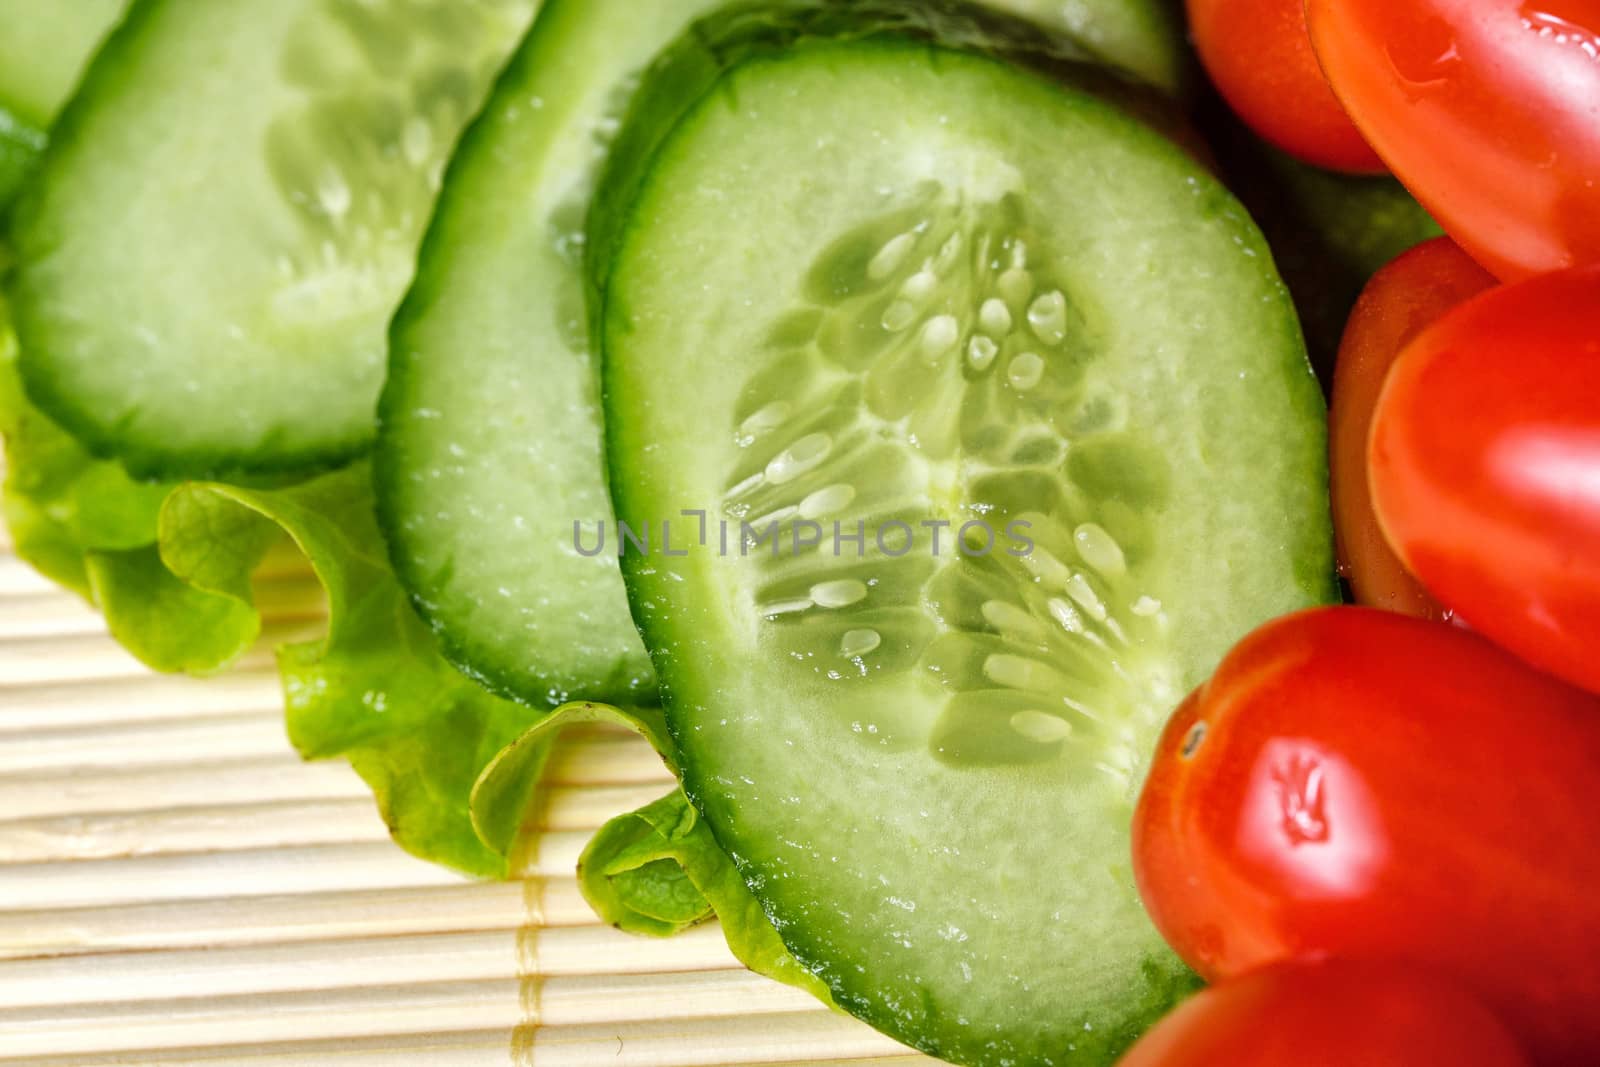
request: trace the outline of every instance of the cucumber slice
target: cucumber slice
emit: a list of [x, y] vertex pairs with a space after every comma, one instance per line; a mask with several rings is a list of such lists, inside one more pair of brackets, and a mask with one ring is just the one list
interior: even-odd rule
[[614, 549], [587, 556], [576, 550], [575, 522], [586, 552], [612, 517], [602, 464], [597, 362], [589, 354], [582, 276], [582, 227], [596, 171], [640, 71], [689, 21], [719, 0], [674, 0], [641, 5], [634, 0], [550, 0], [455, 157], [420, 259], [415, 284], [394, 321], [375, 458], [381, 513], [396, 571], [455, 663], [496, 691], [540, 706], [580, 698], [627, 703], [654, 699], [655, 678], [628, 611]]
[[129, 0], [0, 0], [0, 108], [20, 122], [42, 130], [49, 127], [97, 46], [127, 8]]
[[601, 295], [608, 455], [618, 519], [653, 534], [652, 550], [622, 559], [633, 610], [653, 654], [687, 790], [795, 953], [851, 1012], [920, 1049], [969, 1064], [1106, 1063], [1193, 981], [1143, 916], [1128, 867], [1128, 821], [1151, 745], [1168, 711], [1236, 638], [1267, 617], [1334, 598], [1322, 407], [1290, 303], [1259, 233], [1234, 199], [1193, 159], [1104, 99], [969, 50], [990, 37], [965, 8], [884, 2], [743, 9], [699, 23], [640, 89], [591, 221], [588, 250]]
[[1087, 47], [1107, 63], [1134, 75], [1146, 82], [1172, 93], [1182, 93], [1190, 80], [1192, 66], [1177, 5], [1159, 0], [985, 0], [985, 6], [1015, 14], [1053, 31], [1064, 33]]
[[37, 0], [0, 0], [0, 209], [7, 205], [45, 145], [45, 133], [92, 53], [126, 8], [128, 0], [77, 0], [43, 5]]
[[446, 155], [530, 19], [532, 0], [234, 0], [142, 0], [104, 46], [54, 130], [42, 163], [15, 206], [13, 234], [18, 261], [13, 304], [29, 395], [98, 454], [121, 457], [133, 473], [151, 478], [305, 471], [346, 461], [371, 443], [373, 408], [384, 376], [386, 324], [407, 283]]

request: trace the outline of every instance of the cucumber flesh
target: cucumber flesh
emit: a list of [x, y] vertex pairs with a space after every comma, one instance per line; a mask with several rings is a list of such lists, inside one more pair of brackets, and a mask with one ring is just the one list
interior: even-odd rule
[[674, 0], [641, 6], [633, 0], [550, 0], [454, 159], [421, 256], [415, 284], [395, 320], [375, 458], [380, 509], [396, 570], [456, 663], [497, 691], [539, 706], [580, 698], [627, 703], [655, 699], [655, 676], [628, 613], [614, 546], [590, 556], [575, 550], [575, 521], [587, 552], [612, 519], [602, 462], [597, 363], [589, 351], [583, 292], [582, 229], [596, 171], [638, 75], [660, 49], [717, 0]]
[[530, 19], [534, 0], [206, 0], [143, 0], [110, 38], [55, 127], [43, 160], [14, 208], [14, 310], [28, 391], [35, 402], [100, 455], [119, 457], [134, 474], [149, 478], [303, 472], [344, 462], [371, 444], [373, 407], [383, 380], [387, 322], [411, 275], [415, 253], [449, 150]]
[[130, 0], [0, 0], [0, 111], [9, 112], [17, 122], [42, 130], [48, 128], [76, 83], [90, 56], [127, 7]]
[[[622, 559], [634, 613], [654, 657], [688, 792], [794, 952], [851, 1012], [918, 1048], [971, 1065], [1107, 1063], [1194, 981], [1143, 916], [1128, 866], [1128, 823], [1148, 754], [1167, 712], [1236, 639], [1266, 618], [1334, 597], [1322, 406], [1290, 303], [1259, 233], [1234, 199], [1196, 161], [1104, 99], [972, 50], [983, 35], [962, 8], [880, 2], [853, 6], [793, 4], [706, 19], [648, 79], [619, 141], [606, 189], [640, 191], [627, 210], [593, 215], [588, 249], [601, 295], [608, 461], [619, 520], [656, 532], [655, 550]], [[710, 513], [705, 543], [685, 510]]]

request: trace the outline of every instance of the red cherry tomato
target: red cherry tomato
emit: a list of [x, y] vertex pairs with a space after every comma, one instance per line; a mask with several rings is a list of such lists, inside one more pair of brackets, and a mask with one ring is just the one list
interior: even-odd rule
[[1235, 112], [1261, 137], [1305, 162], [1328, 168], [1358, 173], [1384, 173], [1385, 167], [1347, 115], [1325, 80], [1311, 45], [1303, 0], [1186, 0], [1191, 30], [1202, 61], [1216, 86]]
[[1600, 371], [1600, 266], [1549, 275], [1486, 293], [1455, 309], [1417, 337], [1397, 360], [1377, 409], [1370, 456], [1374, 500], [1383, 529], [1403, 560], [1437, 598], [1469, 625], [1530, 662], [1600, 693]]
[[1308, 0], [1311, 36], [1329, 82], [1374, 149], [1458, 243], [1505, 281], [1600, 259], [1600, 0]]
[[1437, 620], [1447, 618], [1448, 613], [1405, 568], [1383, 537], [1374, 512], [1367, 463], [1372, 418], [1385, 377], [1404, 345], [1445, 312], [1494, 285], [1496, 281], [1448, 238], [1437, 238], [1400, 255], [1371, 279], [1353, 310], [1341, 344], [1333, 380], [1330, 433], [1331, 489], [1341, 568], [1358, 603]]
[[1134, 871], [1145, 904], [1161, 933], [1202, 977], [1222, 980], [1279, 960], [1325, 955], [1406, 963], [1437, 971], [1468, 986], [1505, 1020], [1537, 1064], [1600, 1064], [1600, 803], [1600, 699], [1530, 669], [1482, 638], [1456, 628], [1362, 607], [1311, 610], [1267, 624], [1227, 655], [1213, 678], [1180, 707], [1161, 737], [1133, 825]]
[[1213, 986], [1188, 1000], [1149, 1031], [1119, 1063], [1119, 1067], [1513, 1067], [1529, 1064], [1506, 1027], [1476, 998], [1459, 987], [1422, 972], [1371, 962], [1331, 960], [1278, 964]]

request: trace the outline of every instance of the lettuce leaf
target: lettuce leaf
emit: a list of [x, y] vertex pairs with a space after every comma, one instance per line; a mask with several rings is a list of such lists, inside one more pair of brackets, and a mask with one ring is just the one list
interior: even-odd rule
[[[116, 463], [97, 460], [26, 400], [17, 364], [18, 352], [3, 306], [0, 302], [0, 435], [6, 440], [7, 474], [0, 492], [0, 510], [12, 532], [17, 554], [52, 580], [94, 600], [88, 553], [97, 550], [121, 552], [155, 544], [159, 512], [170, 486], [136, 483]], [[108, 570], [120, 572], [123, 565], [110, 563]]]
[[675, 753], [668, 735], [664, 715], [659, 708], [623, 709], [600, 703], [579, 701], [566, 704], [551, 711], [486, 762], [470, 793], [471, 821], [483, 845], [509, 860], [522, 837], [522, 821], [531, 808], [551, 750], [559, 734], [570, 727], [587, 724], [606, 724], [624, 727], [637, 733], [648, 742], [675, 776], [678, 772]]
[[230, 604], [260, 631], [249, 579], [264, 552], [283, 533], [301, 549], [328, 594], [329, 620], [326, 638], [280, 647], [277, 658], [284, 685], [289, 737], [307, 760], [344, 756], [367, 782], [397, 843], [415, 854], [474, 875], [504, 878], [509, 872], [507, 854], [486, 847], [473, 829], [468, 800], [482, 769], [542, 713], [490, 694], [446, 662], [391, 570], [377, 524], [368, 467], [362, 464], [289, 488], [264, 490], [212, 483], [185, 484], [172, 491], [160, 515], [160, 557], [173, 582], [214, 604]]
[[[581, 891], [600, 919], [628, 933], [667, 937], [716, 916], [732, 953], [751, 970], [802, 989], [830, 1005], [834, 1004], [825, 984], [796, 961], [737, 870], [680, 788], [654, 802], [610, 821], [596, 833], [580, 857], [577, 874]], [[489, 764], [474, 787], [471, 802], [473, 820], [485, 847], [509, 858], [520, 836], [519, 828], [555, 739], [567, 727], [596, 722], [627, 726], [648, 740], [675, 775], [679, 769], [661, 710], [652, 708], [622, 709], [586, 701], [563, 705], [528, 730]]]
[[595, 836], [579, 858], [579, 887], [600, 918], [628, 932], [668, 936], [715, 914], [732, 954], [752, 971], [802, 989], [828, 1005], [835, 1006], [827, 985], [790, 955], [773, 923], [680, 788], [643, 808], [610, 820]]
[[112, 636], [146, 665], [166, 673], [212, 674], [226, 666], [252, 645], [260, 630], [260, 617], [248, 602], [213, 594], [183, 582], [168, 569], [157, 545], [122, 551], [89, 550], [85, 555], [93, 602], [102, 610]]
[[693, 841], [699, 818], [679, 789], [640, 809], [612, 819], [598, 831], [579, 859], [578, 874], [581, 891], [601, 919], [623, 930], [657, 936], [671, 936], [714, 916], [714, 907], [689, 873], [702, 854]]

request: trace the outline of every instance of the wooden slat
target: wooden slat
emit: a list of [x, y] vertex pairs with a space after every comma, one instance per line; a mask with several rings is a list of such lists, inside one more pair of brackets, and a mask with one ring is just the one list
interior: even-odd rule
[[[0, 543], [0, 598], [28, 596], [54, 595], [59, 588], [32, 569], [9, 551], [9, 539]], [[0, 530], [5, 525], [0, 522]], [[1, 477], [4, 469], [0, 469]]]
[[[236, 1044], [207, 1048], [175, 1048], [85, 1056], [51, 1056], [26, 1060], [28, 1067], [531, 1067], [531, 1061], [513, 1053], [511, 1040], [503, 1030], [497, 1028], [472, 1032], [436, 1034], [401, 1033], [359, 1040], [267, 1044]], [[11, 1067], [19, 1061], [0, 1058], [0, 1063]]]
[[527, 1046], [528, 1062], [539, 1067], [593, 1067], [607, 1063], [622, 1067], [699, 1067], [742, 1060], [757, 1063], [788, 1060], [817, 1061], [883, 1056], [903, 1051], [902, 1046], [848, 1018], [822, 1010], [756, 1020], [739, 1015], [675, 1025], [644, 1021], [608, 1026], [541, 1027], [533, 1032]]
[[[147, 674], [146, 669], [104, 632], [52, 637], [14, 639], [0, 642], [0, 705], [7, 701], [6, 688], [84, 680], [131, 679]], [[269, 667], [274, 663], [272, 648], [281, 643], [307, 639], [317, 632], [314, 624], [291, 622], [264, 627], [265, 640], [239, 658], [236, 665], [245, 670]]]
[[[183, 853], [125, 856], [100, 860], [53, 860], [0, 865], [0, 912], [48, 907], [82, 907], [207, 898], [230, 894], [244, 896], [422, 887], [463, 883], [463, 876], [410, 856], [386, 840]], [[570, 874], [591, 834], [590, 830], [542, 832], [523, 875], [530, 877], [561, 877]]]
[[460, 883], [460, 875], [416, 860], [385, 843], [377, 843], [135, 857], [96, 861], [59, 861], [7, 865], [0, 874], [0, 910], [207, 898], [230, 894], [247, 895], [391, 888], [413, 888]]
[[847, 1018], [818, 1010], [762, 1016], [730, 1016], [682, 1021], [639, 1020], [616, 1024], [534, 1028], [511, 1039], [497, 1030], [387, 1036], [375, 1039], [247, 1045], [100, 1056], [47, 1057], [29, 1060], [30, 1067], [148, 1067], [155, 1064], [189, 1067], [397, 1067], [633, 1067], [810, 1067], [830, 1063], [848, 1063], [856, 1067], [908, 1067], [933, 1061], [906, 1054], [901, 1046]]
[[146, 722], [39, 730], [0, 737], [0, 779], [10, 775], [171, 764], [188, 765], [198, 760], [238, 761], [243, 759], [280, 757], [285, 747], [282, 711], [268, 711], [249, 715], [206, 716], [199, 715]]
[[700, 927], [670, 939], [635, 938], [599, 924], [570, 878], [503, 883], [482, 883], [418, 890], [382, 890], [275, 897], [231, 897], [174, 903], [0, 913], [0, 961], [28, 970], [58, 959], [82, 957], [88, 970], [102, 968], [119, 952], [150, 953], [151, 966], [160, 969], [169, 953], [200, 949], [210, 952], [292, 945], [314, 960], [321, 953], [344, 953], [343, 941], [491, 931], [525, 961], [524, 973], [562, 974], [667, 972], [731, 967], [734, 961], [715, 926]]
[[0, 959], [27, 960], [65, 956], [301, 943], [315, 940], [416, 935], [444, 931], [516, 931], [527, 923], [593, 923], [594, 919], [573, 888], [550, 905], [551, 891], [537, 882], [521, 883], [476, 883], [417, 889], [364, 890], [269, 896], [239, 896], [0, 912]]
[[[0, 640], [26, 640], [35, 638], [98, 635], [104, 631], [103, 621], [83, 599], [66, 590], [55, 590], [48, 592], [0, 596]], [[265, 618], [278, 622], [318, 619], [326, 612], [326, 599], [320, 584], [309, 572], [301, 570], [255, 583], [255, 604]]]
[[[151, 1001], [348, 988], [385, 984], [401, 984], [525, 977], [527, 963], [516, 938], [506, 937], [503, 930], [459, 932], [196, 950], [177, 950], [17, 961], [0, 970], [0, 1004], [8, 1008], [67, 1006], [83, 1003]], [[515, 899], [506, 929], [513, 929], [526, 917], [519, 901]]]
[[[203, 851], [221, 852], [244, 849], [387, 840], [388, 833], [370, 796], [358, 788], [353, 796], [169, 808], [111, 813], [87, 812], [0, 821], [0, 864], [97, 859]], [[540, 803], [531, 828], [560, 831], [594, 831], [616, 811], [637, 808], [655, 799], [662, 789], [657, 785], [609, 787], [560, 787], [549, 790]]]
[[0, 822], [0, 881], [4, 881], [4, 864], [114, 859], [130, 857], [325, 844], [385, 842], [389, 835], [370, 797], [342, 799], [184, 808], [109, 814], [89, 813]]
[[[341, 761], [301, 763], [285, 745], [280, 751], [264, 758], [233, 761], [198, 761], [177, 765], [109, 767], [63, 773], [15, 774], [0, 779], [0, 814], [22, 819], [69, 815], [76, 812], [109, 813], [173, 808], [256, 804], [315, 799], [345, 799], [371, 796], [362, 781]], [[655, 755], [640, 742], [599, 742], [557, 749], [547, 778], [550, 788], [603, 788], [626, 790], [630, 797], [663, 793], [673, 782]]]
[[422, 1018], [433, 1033], [500, 1028], [508, 1035], [521, 1024], [552, 1028], [810, 1012], [818, 1005], [802, 992], [735, 970], [644, 975], [600, 975], [523, 980], [509, 968], [498, 977], [386, 985], [379, 970], [369, 971], [367, 984], [241, 995], [215, 993], [184, 999], [81, 1003], [0, 1010], [0, 1028], [8, 1055], [82, 1054], [171, 1046], [369, 1037], [406, 1031]]
[[77, 812], [106, 813], [214, 805], [242, 805], [313, 799], [339, 799], [371, 796], [362, 782], [348, 766], [335, 760], [304, 764], [288, 751], [280, 751], [266, 758], [235, 761], [196, 761], [187, 765], [96, 768], [92, 771], [7, 776], [0, 779], [0, 813], [20, 819], [70, 815]]
[[277, 674], [272, 668], [253, 671], [238, 670], [209, 680], [148, 673], [114, 681], [76, 679], [5, 689], [0, 707], [0, 738], [17, 733], [179, 718], [189, 715], [213, 715], [281, 712], [283, 697]]

